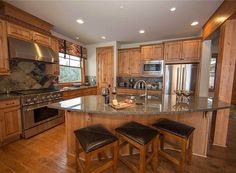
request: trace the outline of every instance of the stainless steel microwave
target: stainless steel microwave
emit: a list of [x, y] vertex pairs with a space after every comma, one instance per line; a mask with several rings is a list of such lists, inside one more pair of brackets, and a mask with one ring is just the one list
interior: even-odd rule
[[141, 72], [142, 76], [146, 76], [161, 77], [163, 76], [163, 67], [164, 61], [162, 60], [152, 60], [150, 61], [142, 61], [141, 64]]

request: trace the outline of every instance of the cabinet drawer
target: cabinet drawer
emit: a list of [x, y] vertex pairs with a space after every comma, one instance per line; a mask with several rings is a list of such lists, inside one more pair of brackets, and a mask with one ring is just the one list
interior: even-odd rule
[[19, 99], [15, 99], [13, 100], [5, 100], [0, 102], [0, 108], [4, 108], [18, 106], [20, 105], [20, 103]]

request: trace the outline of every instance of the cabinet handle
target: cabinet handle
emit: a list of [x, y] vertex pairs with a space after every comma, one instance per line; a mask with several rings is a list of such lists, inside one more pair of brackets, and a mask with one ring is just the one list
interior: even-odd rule
[[13, 102], [9, 102], [11, 103], [6, 103], [7, 106], [12, 105], [15, 103]]

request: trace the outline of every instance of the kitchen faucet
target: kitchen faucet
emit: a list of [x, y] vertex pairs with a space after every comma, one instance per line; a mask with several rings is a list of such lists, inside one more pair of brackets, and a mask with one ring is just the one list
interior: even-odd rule
[[137, 85], [140, 83], [143, 83], [145, 86], [145, 94], [144, 95], [146, 100], [148, 95], [147, 94], [147, 83], [143, 80], [139, 80], [135, 83], [134, 88], [137, 89]]

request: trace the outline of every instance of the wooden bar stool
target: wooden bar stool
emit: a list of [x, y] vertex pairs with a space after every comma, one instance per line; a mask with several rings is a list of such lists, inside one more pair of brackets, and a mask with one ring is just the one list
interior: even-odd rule
[[[81, 172], [84, 173], [98, 173], [112, 167], [113, 169], [113, 173], [117, 173], [118, 148], [118, 140], [116, 136], [111, 133], [101, 125], [92, 125], [94, 126], [90, 126], [74, 131], [74, 132], [76, 139], [76, 173], [78, 172], [80, 167]], [[102, 153], [108, 161], [106, 163], [99, 167], [94, 170], [92, 170], [91, 165], [92, 157], [93, 157], [98, 155]], [[109, 159], [109, 158], [105, 152], [106, 151], [112, 151], [112, 158]], [[79, 159], [80, 153], [84, 153], [85, 157], [83, 162], [80, 158]]]
[[[138, 165], [136, 165], [130, 162], [126, 159], [120, 155], [119, 154], [119, 159], [127, 166], [133, 171], [137, 173], [144, 173], [146, 169], [147, 164], [150, 163], [155, 173], [157, 170], [157, 157], [158, 137], [158, 133], [156, 130], [138, 123], [136, 122], [129, 122], [115, 129], [120, 142], [119, 148], [123, 147], [127, 144], [129, 144], [130, 148], [130, 154], [133, 154], [132, 149], [133, 147], [139, 150], [140, 154], [140, 159]], [[148, 153], [149, 146], [151, 146], [152, 152]]]
[[[188, 163], [191, 164], [192, 157], [192, 153], [193, 133], [195, 129], [195, 128], [192, 127], [182, 123], [162, 118], [152, 125], [157, 129], [157, 130], [160, 134], [160, 145], [159, 154], [167, 159], [171, 161], [179, 166], [179, 170], [181, 173], [185, 171], [186, 154], [188, 157]], [[169, 137], [175, 139], [181, 143], [181, 156], [180, 160], [179, 160], [171, 155], [164, 151], [164, 137]]]

